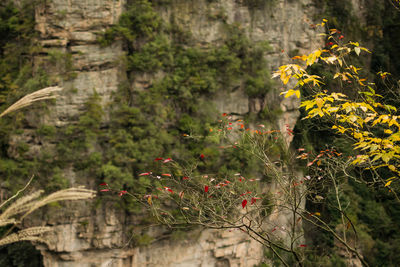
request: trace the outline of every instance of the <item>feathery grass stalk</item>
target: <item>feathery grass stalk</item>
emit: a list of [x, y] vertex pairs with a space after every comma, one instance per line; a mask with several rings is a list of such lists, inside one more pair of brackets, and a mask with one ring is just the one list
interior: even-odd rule
[[22, 189], [18, 190], [18, 192], [8, 199], [2, 203], [0, 203], [0, 209], [5, 206], [8, 202], [12, 201], [14, 198], [18, 197], [18, 195], [24, 191], [30, 184], [32, 181], [34, 177], [34, 176], [33, 174], [28, 182]]
[[53, 227], [38, 226], [40, 227], [32, 227], [21, 230], [16, 233], [11, 234], [6, 236], [6, 237], [0, 239], [0, 246], [6, 245], [17, 242], [22, 241], [37, 241], [44, 242], [46, 243], [45, 239], [40, 238], [39, 236], [46, 232], [50, 231]]
[[[57, 191], [40, 199], [43, 190], [36, 191], [15, 201], [14, 201], [31, 183], [34, 177], [33, 175], [24, 187], [11, 197], [2, 203], [0, 205], [0, 211], [8, 205], [4, 212], [0, 212], [0, 227], [12, 225], [4, 235], [0, 239], [0, 246], [6, 245], [12, 243], [22, 241], [33, 241], [46, 243], [45, 239], [41, 238], [42, 234], [51, 230], [53, 228], [41, 226], [26, 228], [15, 233], [11, 233], [18, 223], [22, 222], [23, 219], [34, 211], [52, 202], [70, 200], [80, 200], [92, 198], [96, 195], [96, 191], [85, 189], [80, 187], [76, 188], [71, 188]], [[0, 118], [10, 113], [28, 106], [35, 102], [43, 100], [56, 98], [54, 93], [62, 90], [61, 87], [56, 86], [54, 87], [48, 87], [29, 94], [23, 97], [0, 114]]]
[[11, 224], [12, 226], [0, 240], [0, 246], [20, 241], [39, 241], [44, 242], [45, 240], [38, 237], [43, 233], [51, 230], [51, 227], [33, 227], [22, 230], [16, 233], [10, 233], [15, 227], [17, 223], [22, 221], [27, 216], [34, 211], [52, 202], [70, 200], [80, 200], [92, 198], [96, 195], [95, 191], [82, 188], [68, 188], [70, 189], [60, 190], [55, 192], [43, 198], [39, 198], [43, 192], [42, 190], [34, 192], [10, 204], [4, 212], [0, 214], [0, 227]]
[[48, 87], [34, 92], [23, 97], [5, 110], [0, 114], [0, 118], [8, 114], [9, 113], [13, 112], [28, 106], [35, 102], [43, 100], [51, 99], [55, 99], [56, 97], [54, 93], [62, 90], [62, 88], [57, 86], [53, 87]]

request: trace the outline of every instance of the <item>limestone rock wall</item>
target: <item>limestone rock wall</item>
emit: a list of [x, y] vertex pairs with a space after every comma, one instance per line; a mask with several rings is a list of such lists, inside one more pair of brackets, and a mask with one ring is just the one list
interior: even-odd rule
[[[57, 53], [61, 55], [70, 56], [69, 60], [71, 65], [67, 71], [73, 71], [75, 76], [68, 79], [60, 79], [59, 84], [65, 89], [62, 96], [57, 99], [57, 104], [54, 111], [47, 120], [57, 126], [63, 125], [70, 122], [73, 117], [78, 115], [83, 105], [94, 90], [100, 95], [104, 104], [109, 101], [111, 92], [116, 91], [122, 74], [118, 62], [123, 53], [121, 43], [117, 42], [108, 47], [100, 47], [97, 41], [97, 35], [111, 25], [116, 23], [125, 5], [125, 0], [89, 0], [85, 1], [75, 0], [64, 1], [60, 0], [44, 1], [36, 10], [36, 28], [40, 34], [40, 40], [45, 52], [51, 55]], [[61, 69], [48, 69], [58, 75], [65, 67], [61, 65]], [[37, 62], [48, 60], [48, 55], [37, 57]]]
[[[200, 233], [191, 233], [196, 237], [189, 237], [184, 240], [176, 241], [166, 240], [157, 242], [146, 247], [142, 247], [127, 249], [120, 247], [116, 247], [104, 249], [94, 247], [72, 252], [67, 252], [68, 248], [59, 247], [56, 254], [54, 250], [42, 250], [45, 266], [60, 267], [65, 267], [118, 266], [140, 267], [144, 266], [151, 267], [165, 266], [186, 267], [204, 267], [247, 266], [253, 266], [260, 263], [263, 258], [263, 251], [259, 244], [236, 231], [230, 231], [205, 230]], [[72, 241], [76, 232], [73, 227], [64, 228], [65, 238], [71, 238]]]
[[[90, 204], [79, 203], [57, 212], [52, 210], [53, 217], [46, 224], [54, 225], [56, 230], [51, 237], [52, 242], [49, 246], [37, 245], [44, 256], [44, 264], [49, 267], [130, 266], [146, 267], [155, 266], [211, 266], [252, 266], [262, 261], [264, 253], [262, 246], [239, 231], [225, 231], [207, 230], [191, 235], [192, 237], [182, 241], [160, 240], [144, 247], [130, 248], [126, 245], [130, 240], [126, 236], [129, 227], [135, 229], [138, 222], [133, 218], [129, 218], [114, 209], [111, 204], [91, 210]], [[78, 117], [82, 106], [95, 89], [106, 105], [112, 92], [116, 91], [121, 79], [125, 79], [123, 71], [117, 63], [123, 52], [121, 44], [117, 42], [109, 47], [101, 48], [96, 41], [96, 34], [117, 21], [125, 5], [125, 0], [46, 0], [37, 8], [36, 17], [40, 40], [46, 51], [50, 53], [56, 51], [71, 54], [72, 66], [75, 76], [58, 82], [65, 89], [51, 113], [45, 117], [46, 122], [59, 126], [67, 124]], [[160, 14], [167, 19], [173, 14], [178, 18], [179, 24], [190, 30], [199, 43], [213, 43], [218, 41], [223, 33], [221, 27], [222, 22], [210, 19], [210, 14], [222, 12], [226, 15], [228, 24], [236, 22], [249, 29], [248, 34], [253, 40], [268, 40], [273, 49], [268, 56], [272, 71], [287, 60], [286, 54], [295, 51], [302, 53], [310, 52], [319, 44], [315, 43], [316, 33], [310, 26], [314, 12], [312, 0], [278, 0], [261, 10], [251, 10], [238, 0], [200, 1], [173, 0], [173, 4], [159, 9]], [[216, 95], [214, 100], [219, 111], [246, 114], [252, 106], [256, 110], [260, 107], [259, 100], [249, 99], [239, 89], [228, 94], [222, 93]], [[273, 92], [264, 100], [271, 104], [279, 104], [284, 113], [278, 122], [283, 131], [287, 123], [293, 128], [298, 116], [297, 100], [293, 98], [283, 99]], [[286, 224], [287, 218], [276, 216], [270, 223]], [[65, 170], [73, 183], [79, 183], [72, 170]], [[151, 82], [151, 77], [138, 77], [136, 83]], [[43, 60], [44, 55], [37, 58], [38, 62]]]

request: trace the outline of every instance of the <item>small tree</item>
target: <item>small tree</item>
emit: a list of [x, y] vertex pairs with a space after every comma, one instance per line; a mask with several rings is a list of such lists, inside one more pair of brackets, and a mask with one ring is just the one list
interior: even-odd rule
[[[159, 167], [137, 175], [149, 179], [146, 193], [135, 193], [116, 190], [107, 184], [102, 182], [100, 191], [107, 192], [113, 191], [121, 197], [125, 195], [131, 196], [148, 208], [152, 215], [159, 223], [174, 228], [187, 228], [191, 226], [199, 226], [212, 229], [240, 230], [273, 252], [275, 257], [285, 266], [302, 265], [306, 264], [306, 255], [311, 251], [305, 242], [302, 229], [302, 223], [307, 222], [332, 234], [351, 255], [355, 255], [363, 262], [363, 258], [355, 246], [348, 241], [346, 233], [339, 233], [321, 218], [321, 212], [307, 210], [304, 205], [307, 199], [319, 204], [324, 199], [318, 191], [323, 187], [335, 186], [337, 196], [332, 203], [343, 214], [343, 225], [348, 223], [339, 198], [339, 189], [341, 182], [337, 181], [339, 174], [343, 175], [350, 166], [350, 162], [342, 159], [341, 154], [333, 149], [327, 149], [314, 156], [301, 149], [291, 152], [285, 137], [294, 133], [288, 126], [284, 134], [277, 130], [271, 130], [260, 124], [256, 129], [246, 128], [244, 122], [224, 114], [219, 128], [209, 129], [214, 133], [213, 137], [221, 140], [221, 149], [232, 149], [239, 153], [252, 152], [266, 168], [258, 177], [243, 177], [241, 173], [220, 177], [214, 174], [197, 174], [197, 164], [190, 165], [167, 158], [155, 158], [159, 163]], [[320, 175], [304, 176], [299, 169], [298, 160], [308, 160], [309, 168]], [[270, 219], [272, 215], [289, 217], [287, 225], [280, 225]], [[321, 181], [321, 167], [326, 173], [326, 178]], [[207, 155], [200, 155], [200, 160], [206, 160]]]
[[[285, 137], [294, 133], [288, 126], [285, 133], [259, 125], [253, 129], [245, 127], [246, 123], [225, 114], [219, 129], [210, 129], [220, 141], [224, 148], [237, 149], [237, 153], [245, 151], [250, 152], [258, 158], [265, 167], [264, 175], [270, 178], [269, 182], [243, 177], [240, 173], [227, 177], [218, 177], [212, 174], [196, 174], [196, 164], [188, 165], [168, 159], [157, 158], [156, 161], [162, 162], [158, 170], [147, 171], [137, 175], [150, 178], [146, 192], [141, 194], [116, 190], [120, 196], [127, 194], [146, 205], [158, 222], [173, 227], [186, 227], [190, 225], [198, 225], [208, 228], [224, 229], [228, 228], [239, 229], [268, 248], [286, 267], [294, 263], [301, 267], [307, 263], [306, 254], [312, 251], [304, 242], [302, 224], [306, 223], [330, 234], [351, 259], [354, 255], [363, 265], [368, 266], [360, 249], [357, 230], [351, 218], [347, 213], [342, 194], [348, 179], [369, 185], [385, 187], [399, 200], [397, 193], [397, 183], [400, 172], [399, 167], [400, 149], [399, 145], [400, 137], [397, 109], [380, 94], [376, 84], [369, 82], [355, 62], [360, 53], [371, 53], [357, 42], [344, 42], [345, 38], [339, 30], [327, 28], [327, 34], [323, 34], [327, 41], [325, 47], [303, 56], [295, 56], [293, 60], [305, 61], [303, 65], [294, 63], [281, 66], [274, 76], [280, 78], [286, 86], [291, 79], [295, 80], [294, 87], [282, 93], [286, 97], [295, 96], [302, 99], [300, 106], [306, 114], [304, 119], [320, 119], [335, 132], [351, 141], [356, 156], [343, 157], [343, 153], [330, 146], [316, 152], [307, 152], [301, 147], [297, 152], [290, 149]], [[336, 211], [341, 222], [334, 228], [317, 208], [324, 204]], [[379, 72], [380, 86], [384, 86], [398, 101], [396, 85], [388, 82], [389, 72]], [[285, 214], [291, 220], [285, 228], [274, 224], [268, 217], [275, 213]], [[311, 73], [314, 67], [325, 63], [332, 72], [332, 79]], [[304, 176], [298, 169], [302, 164], [297, 161], [305, 160], [308, 174]], [[113, 189], [103, 182], [101, 191], [113, 191]], [[305, 209], [305, 201], [312, 203], [311, 208]], [[354, 170], [369, 173], [356, 176]], [[327, 21], [325, 20], [317, 26], [326, 27]], [[208, 155], [200, 155], [201, 160]]]
[[[397, 188], [392, 182], [397, 181], [400, 173], [399, 169], [400, 149], [399, 143], [400, 139], [399, 113], [393, 103], [398, 103], [399, 99], [398, 85], [389, 80], [390, 73], [381, 71], [377, 73], [380, 89], [375, 82], [370, 82], [366, 74], [362, 72], [362, 68], [355, 65], [355, 56], [359, 56], [363, 52], [371, 53], [368, 49], [363, 47], [357, 42], [344, 42], [344, 37], [338, 29], [328, 29], [326, 48], [316, 50], [308, 55], [297, 56], [292, 59], [305, 61], [306, 65], [310, 68], [318, 64], [327, 64], [333, 72], [333, 80], [329, 80], [325, 77], [309, 74], [306, 69], [297, 64], [290, 64], [281, 66], [274, 76], [280, 78], [285, 85], [292, 79], [296, 81], [294, 88], [282, 93], [286, 98], [294, 94], [299, 98], [302, 91], [306, 91], [310, 96], [304, 98], [300, 106], [306, 111], [305, 119], [319, 118], [330, 124], [332, 129], [344, 136], [354, 145], [353, 149], [359, 154], [352, 160], [352, 164], [370, 172], [372, 178], [363, 181], [362, 176], [356, 180], [364, 183], [381, 185], [388, 188], [395, 196], [398, 201]], [[319, 26], [324, 26], [328, 22], [324, 20]], [[383, 174], [382, 169], [386, 169], [389, 173]]]

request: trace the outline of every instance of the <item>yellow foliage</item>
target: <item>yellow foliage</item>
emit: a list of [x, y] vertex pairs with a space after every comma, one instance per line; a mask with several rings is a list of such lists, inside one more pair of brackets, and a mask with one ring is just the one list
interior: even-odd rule
[[[385, 167], [393, 173], [400, 174], [397, 168], [400, 157], [400, 124], [398, 120], [396, 107], [382, 103], [383, 96], [375, 92], [375, 84], [368, 81], [366, 77], [362, 77], [360, 73], [361, 68], [347, 63], [346, 59], [353, 50], [359, 57], [362, 51], [370, 53], [367, 48], [360, 46], [359, 42], [349, 42], [345, 44], [335, 41], [334, 34], [338, 33], [338, 29], [330, 29], [326, 39], [331, 41], [329, 50], [319, 49], [307, 55], [296, 56], [291, 59], [303, 61], [306, 67], [318, 64], [334, 65], [336, 69], [332, 79], [337, 79], [340, 84], [350, 84], [359, 94], [358, 101], [349, 99], [345, 94], [338, 92], [326, 93], [335, 88], [322, 88], [325, 84], [323, 77], [309, 74], [306, 69], [296, 64], [283, 65], [274, 73], [273, 77], [279, 77], [284, 84], [288, 84], [290, 79], [295, 79], [297, 82], [294, 88], [282, 93], [286, 98], [295, 95], [300, 98], [302, 88], [307, 87], [317, 93], [301, 102], [300, 107], [305, 109], [306, 113], [305, 119], [316, 117], [324, 117], [333, 122], [332, 129], [341, 134], [349, 136], [354, 139], [354, 149], [362, 153], [351, 163], [356, 164], [370, 164], [372, 169]], [[376, 73], [384, 80], [391, 73], [387, 72]], [[324, 26], [327, 21], [323, 20], [318, 26]], [[389, 180], [385, 186], [389, 185], [394, 180]], [[380, 131], [380, 135], [376, 136]]]

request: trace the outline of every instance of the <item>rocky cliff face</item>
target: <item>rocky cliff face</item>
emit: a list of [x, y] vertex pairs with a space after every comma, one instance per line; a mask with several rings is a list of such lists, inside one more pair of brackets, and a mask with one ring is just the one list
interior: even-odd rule
[[[47, 220], [47, 224], [54, 225], [56, 230], [52, 235], [50, 246], [37, 245], [44, 257], [44, 264], [48, 267], [120, 266], [252, 266], [261, 262], [264, 256], [263, 247], [239, 231], [224, 231], [208, 230], [192, 233], [182, 241], [174, 241], [167, 238], [143, 247], [131, 248], [125, 245], [130, 241], [126, 234], [130, 228], [135, 232], [137, 221], [114, 209], [111, 202], [93, 210], [88, 204], [77, 205], [73, 204], [67, 210], [51, 210], [52, 216]], [[78, 117], [83, 106], [95, 89], [100, 96], [103, 106], [107, 105], [112, 93], [116, 92], [119, 84], [126, 76], [123, 69], [119, 67], [118, 60], [124, 52], [121, 43], [117, 42], [108, 47], [100, 47], [96, 40], [96, 34], [115, 23], [124, 9], [125, 0], [52, 0], [40, 5], [36, 12], [37, 29], [40, 33], [40, 41], [48, 53], [67, 52], [71, 55], [72, 69], [76, 75], [58, 81], [65, 90], [50, 113], [45, 118], [46, 122], [58, 126], [67, 125]], [[311, 0], [292, 1], [288, 0], [271, 1], [262, 9], [251, 9], [239, 0], [199, 1], [174, 0], [172, 4], [161, 6], [158, 11], [167, 21], [173, 15], [182, 27], [189, 29], [199, 44], [217, 43], [223, 34], [221, 27], [222, 22], [212, 18], [216, 16], [226, 16], [227, 23], [239, 23], [245, 30], [253, 41], [268, 40], [273, 50], [267, 55], [272, 71], [287, 60], [286, 54], [311, 52], [317, 45], [315, 31], [310, 26], [314, 12]], [[219, 111], [241, 114], [259, 111], [264, 102], [271, 105], [279, 102], [283, 112], [278, 121], [279, 127], [284, 131], [286, 123], [293, 127], [298, 117], [297, 100], [292, 98], [282, 100], [276, 92], [268, 94], [265, 99], [249, 99], [240, 89], [229, 93], [216, 93], [214, 100]], [[151, 77], [137, 75], [131, 86], [139, 86], [153, 82]], [[271, 224], [286, 225], [289, 218], [283, 215], [271, 217]], [[80, 179], [70, 168], [66, 172], [72, 184], [80, 184]], [[154, 228], [149, 234], [155, 236], [164, 232], [162, 228]], [[38, 56], [37, 61], [44, 61], [43, 56]], [[61, 70], [55, 70], [56, 75]]]
[[[89, 95], [93, 95], [93, 88], [99, 93], [105, 105], [109, 99], [111, 92], [116, 91], [119, 81], [119, 76], [121, 71], [117, 64], [119, 58], [123, 52], [120, 43], [116, 43], [109, 47], [102, 48], [98, 44], [96, 34], [102, 31], [111, 25], [116, 23], [123, 10], [125, 0], [111, 1], [104, 0], [82, 1], [59, 1], [46, 1], [36, 9], [36, 13], [37, 29], [40, 33], [41, 43], [47, 53], [69, 53], [72, 57], [71, 68], [76, 74], [76, 78], [60, 81], [62, 86], [66, 89], [63, 96], [59, 98], [55, 110], [56, 113], [51, 116], [55, 125], [61, 125], [68, 123], [68, 119], [78, 114], [83, 105], [87, 100]], [[56, 73], [60, 70], [52, 70], [48, 70]], [[45, 60], [41, 58], [37, 60]]]

